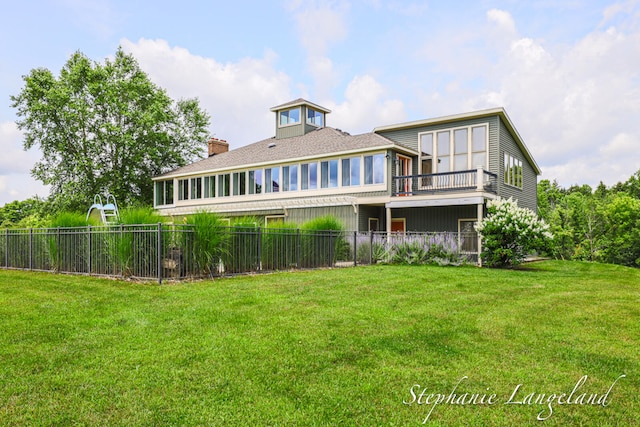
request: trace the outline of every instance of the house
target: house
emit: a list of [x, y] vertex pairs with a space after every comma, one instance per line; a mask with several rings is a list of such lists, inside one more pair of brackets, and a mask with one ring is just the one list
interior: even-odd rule
[[155, 207], [161, 214], [177, 216], [192, 214], [200, 210], [214, 211], [224, 217], [255, 216], [265, 223], [284, 220], [300, 223], [315, 217], [330, 214], [341, 220], [347, 230], [400, 232], [417, 231], [473, 231], [473, 223], [485, 216], [487, 199], [514, 197], [522, 207], [536, 211], [539, 168], [505, 110], [498, 108], [378, 127], [369, 133], [355, 135], [327, 126], [328, 109], [303, 99], [298, 99], [272, 108], [275, 121], [275, 136], [229, 151], [227, 141], [212, 138], [209, 142], [209, 157], [154, 178], [155, 184]]

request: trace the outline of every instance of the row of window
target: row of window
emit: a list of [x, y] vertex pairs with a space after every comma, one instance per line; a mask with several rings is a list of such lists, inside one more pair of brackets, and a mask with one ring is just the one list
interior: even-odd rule
[[420, 134], [420, 156], [421, 174], [427, 174], [476, 169], [479, 165], [487, 169], [487, 128], [485, 124], [481, 126], [472, 126], [445, 130]]
[[[297, 107], [288, 110], [280, 111], [279, 114], [279, 126], [285, 126], [292, 125], [300, 123], [301, 119], [301, 107]], [[319, 112], [308, 107], [306, 108], [307, 114], [306, 121], [307, 123], [315, 126], [322, 127], [323, 125], [323, 113]]]
[[523, 182], [523, 170], [522, 161], [507, 153], [504, 153], [504, 183], [520, 188], [522, 188]]
[[[206, 198], [251, 195], [265, 193], [291, 192], [301, 190], [310, 190], [367, 185], [384, 184], [385, 168], [385, 154], [380, 154], [369, 155], [352, 157], [259, 169], [200, 177], [187, 178], [178, 180], [178, 200], [190, 200]], [[156, 182], [156, 205], [166, 205], [174, 203], [173, 180]]]

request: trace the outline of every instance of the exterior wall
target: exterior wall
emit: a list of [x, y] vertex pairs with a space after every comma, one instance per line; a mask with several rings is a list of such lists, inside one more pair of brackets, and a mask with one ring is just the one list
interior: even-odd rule
[[477, 205], [467, 205], [465, 206], [452, 206], [436, 207], [414, 208], [401, 208], [392, 210], [392, 218], [406, 218], [406, 231], [445, 231], [458, 232], [458, 219], [466, 219], [477, 218]]
[[353, 230], [362, 231], [369, 231], [369, 218], [374, 218], [378, 219], [378, 224], [379, 228], [378, 231], [384, 231], [386, 226], [385, 221], [386, 221], [385, 206], [360, 205], [358, 208], [358, 228]]
[[[498, 179], [498, 195], [503, 198], [513, 197], [514, 200], [518, 199], [518, 206], [527, 208], [537, 212], [537, 175], [527, 160], [512, 136], [504, 124], [500, 121], [499, 140], [499, 154], [496, 160], [499, 166]], [[504, 180], [504, 154], [507, 153], [521, 160], [523, 165], [523, 184], [522, 188], [518, 188], [505, 183]]]

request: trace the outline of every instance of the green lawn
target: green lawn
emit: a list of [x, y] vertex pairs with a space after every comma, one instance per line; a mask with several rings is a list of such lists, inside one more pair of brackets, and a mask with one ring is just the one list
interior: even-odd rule
[[[637, 425], [640, 409], [640, 270], [616, 266], [571, 262], [542, 262], [517, 270], [494, 270], [469, 267], [380, 266], [248, 276], [204, 282], [161, 285], [14, 271], [0, 271], [0, 425], [305, 425], [421, 425], [433, 408], [426, 425], [541, 425], [536, 416], [549, 416], [548, 394], [569, 394], [583, 375], [589, 376], [573, 397], [586, 393], [582, 405], [552, 398], [553, 413], [542, 425]], [[420, 391], [448, 396], [458, 382], [455, 403], [408, 405]], [[546, 394], [541, 404], [504, 404], [519, 384], [513, 403]], [[495, 394], [492, 404], [470, 404], [471, 394]], [[592, 393], [601, 398], [620, 375], [603, 405], [585, 403]]]

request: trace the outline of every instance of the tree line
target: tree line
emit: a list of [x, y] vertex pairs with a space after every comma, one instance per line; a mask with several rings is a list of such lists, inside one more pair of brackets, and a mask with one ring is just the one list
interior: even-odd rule
[[549, 255], [559, 259], [580, 260], [604, 262], [636, 267], [640, 267], [640, 169], [626, 181], [607, 188], [602, 182], [594, 189], [588, 185], [574, 185], [568, 188], [561, 187], [556, 181], [543, 180], [538, 183], [538, 215], [548, 223], [554, 236], [548, 249]]

